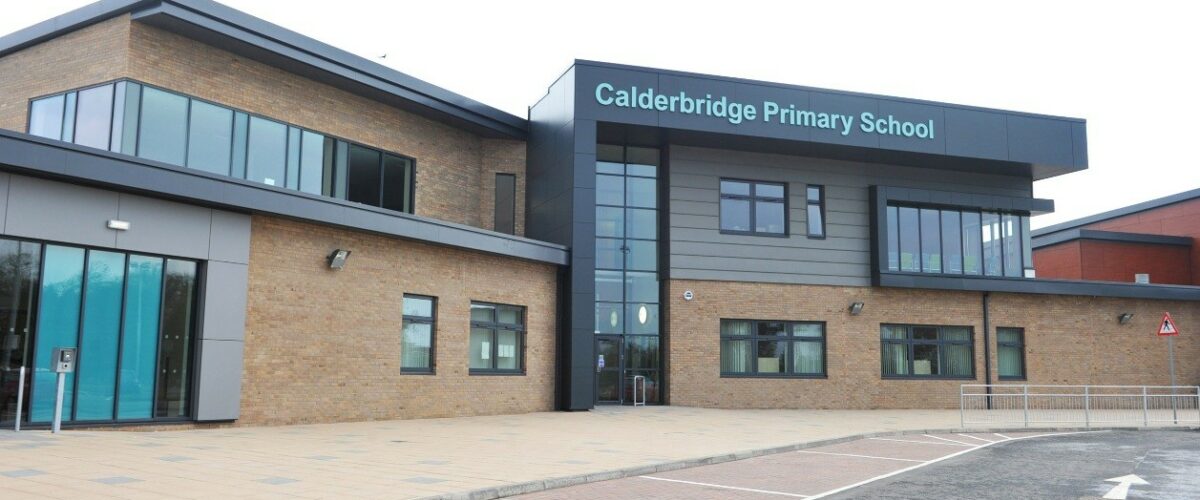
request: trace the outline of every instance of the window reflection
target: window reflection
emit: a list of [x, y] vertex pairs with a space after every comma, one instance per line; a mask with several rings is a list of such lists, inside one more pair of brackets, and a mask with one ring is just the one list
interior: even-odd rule
[[1000, 277], [1033, 277], [1029, 229], [1029, 219], [1027, 215], [986, 211], [957, 210], [889, 205], [885, 212], [887, 259], [880, 264], [890, 271], [964, 275], [982, 275]]

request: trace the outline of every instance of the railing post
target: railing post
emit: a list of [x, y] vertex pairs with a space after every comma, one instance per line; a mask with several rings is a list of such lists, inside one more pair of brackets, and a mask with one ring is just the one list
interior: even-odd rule
[[1085, 392], [1085, 428], [1090, 428], [1090, 386], [1084, 386]]
[[1029, 400], [1028, 385], [1023, 385], [1023, 389], [1024, 425], [1027, 429], [1029, 426]]
[[1143, 396], [1142, 400], [1143, 404], [1144, 422], [1143, 427], [1149, 427], [1148, 412], [1148, 390], [1147, 386], [1142, 386], [1143, 391]]
[[14, 430], [15, 432], [19, 432], [21, 424], [24, 393], [25, 381], [25, 366], [21, 366], [19, 370], [18, 388]]
[[960, 428], [965, 428], [965, 384], [960, 384]]

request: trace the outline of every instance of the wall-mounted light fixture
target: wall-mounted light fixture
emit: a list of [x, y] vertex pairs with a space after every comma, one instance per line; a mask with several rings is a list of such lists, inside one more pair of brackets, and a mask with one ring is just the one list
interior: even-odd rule
[[1120, 324], [1128, 324], [1131, 320], [1134, 314], [1125, 312], [1127, 313], [1122, 313], [1118, 315], [1118, 320]]
[[341, 270], [345, 265], [349, 255], [350, 255], [351, 251], [342, 249], [336, 249], [327, 257], [330, 269]]
[[859, 315], [864, 307], [864, 302], [853, 302], [849, 307], [849, 311], [851, 315]]
[[111, 219], [106, 222], [106, 227], [113, 230], [124, 231], [131, 229], [131, 223], [127, 221], [115, 219]]

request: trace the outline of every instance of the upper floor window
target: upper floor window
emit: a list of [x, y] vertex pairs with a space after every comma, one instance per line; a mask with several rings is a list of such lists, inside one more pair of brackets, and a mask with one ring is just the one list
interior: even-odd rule
[[525, 308], [518, 306], [472, 302], [470, 311], [471, 329], [470, 334], [469, 373], [524, 373]]
[[824, 186], [809, 184], [806, 189], [806, 209], [807, 229], [808, 237], [813, 238], [823, 238], [826, 236], [825, 227], [825, 207]]
[[413, 213], [413, 159], [352, 143], [316, 132], [132, 81], [120, 81], [32, 100], [30, 107], [29, 133], [35, 135], [136, 156], [147, 159], [319, 195], [327, 196], [403, 212]]
[[722, 232], [741, 234], [780, 236], [787, 236], [787, 221], [786, 184], [778, 183], [720, 179], [720, 228]]
[[1008, 213], [888, 205], [887, 210], [887, 270], [893, 271], [1003, 277], [1031, 277], [1033, 270], [1028, 216]]
[[974, 378], [973, 333], [971, 327], [957, 326], [881, 325], [882, 376], [888, 378]]

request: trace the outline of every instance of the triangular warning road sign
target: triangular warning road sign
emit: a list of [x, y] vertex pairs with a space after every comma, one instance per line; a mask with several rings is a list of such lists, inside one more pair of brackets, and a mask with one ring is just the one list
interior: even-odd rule
[[1175, 323], [1168, 312], [1163, 314], [1164, 316], [1157, 334], [1160, 336], [1175, 336], [1179, 335], [1179, 331]]

